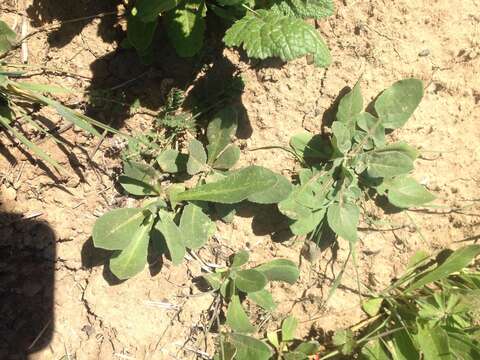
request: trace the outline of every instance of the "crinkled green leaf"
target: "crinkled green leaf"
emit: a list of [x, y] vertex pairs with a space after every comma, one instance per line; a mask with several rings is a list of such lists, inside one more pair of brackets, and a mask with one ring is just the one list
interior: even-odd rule
[[93, 229], [92, 236], [95, 247], [110, 250], [122, 250], [126, 248], [131, 241], [145, 219], [146, 215], [145, 211], [143, 209], [131, 208], [122, 208], [113, 210], [105, 214], [96, 221]]
[[275, 310], [276, 306], [276, 305], [270, 292], [265, 289], [264, 289], [254, 292], [247, 293], [247, 297], [256, 304], [263, 308], [263, 309], [267, 311], [271, 311]]
[[189, 155], [187, 163], [187, 170], [188, 174], [193, 175], [197, 174], [198, 172], [202, 171], [206, 164], [207, 160], [207, 155], [204, 148], [202, 143], [196, 139], [192, 139], [188, 145]]
[[359, 217], [360, 213], [358, 206], [352, 203], [344, 203], [343, 204], [335, 203], [328, 207], [327, 215], [328, 223], [332, 230], [342, 238], [352, 243], [356, 242], [358, 238], [357, 229], [359, 221]]
[[254, 292], [262, 290], [266, 285], [268, 281], [266, 277], [262, 272], [252, 269], [242, 270], [236, 272], [235, 281], [235, 286], [240, 290], [246, 293]]
[[182, 6], [174, 9], [165, 14], [164, 19], [166, 28], [170, 41], [175, 48], [179, 56], [184, 57], [191, 57], [198, 53], [203, 46], [204, 36], [206, 25], [203, 13], [205, 5], [203, 1], [189, 1]]
[[424, 186], [418, 183], [415, 179], [405, 176], [400, 176], [393, 179], [389, 182], [388, 191], [388, 199], [390, 203], [400, 208], [408, 208], [414, 206], [420, 206], [434, 200], [435, 196], [428, 191]]
[[332, 340], [334, 345], [340, 348], [341, 353], [344, 355], [352, 355], [355, 346], [355, 342], [354, 335], [352, 331], [348, 329], [344, 330], [340, 330], [336, 331], [334, 335]]
[[230, 106], [224, 108], [217, 113], [214, 118], [209, 124], [207, 130], [207, 136], [209, 143], [207, 146], [208, 156], [208, 164], [212, 166], [220, 155], [231, 142], [237, 130], [238, 120], [238, 110], [234, 107]]
[[334, 4], [332, 0], [271, 0], [270, 3], [272, 3], [271, 9], [279, 12], [285, 15], [293, 17], [298, 17], [320, 19], [328, 17], [334, 14]]
[[224, 151], [220, 153], [218, 157], [214, 162], [212, 166], [215, 169], [223, 170], [227, 170], [233, 167], [238, 161], [240, 157], [240, 148], [233, 144], [229, 144], [224, 150]]
[[187, 157], [185, 154], [180, 154], [177, 150], [171, 149], [167, 149], [158, 156], [156, 160], [160, 167], [164, 172], [171, 173], [176, 173], [186, 171]]
[[269, 281], [281, 281], [286, 282], [290, 284], [294, 284], [298, 279], [300, 275], [299, 270], [295, 263], [289, 260], [285, 259], [276, 259], [256, 267], [255, 270], [263, 273]]
[[273, 353], [273, 352], [269, 346], [263, 342], [252, 337], [240, 334], [229, 334], [229, 340], [235, 347], [237, 351], [235, 358], [237, 360], [269, 360]]
[[331, 63], [331, 58], [329, 50], [324, 41], [314, 27], [300, 19], [282, 15], [272, 10], [261, 10], [256, 10], [255, 14], [248, 13], [245, 17], [235, 22], [233, 26], [227, 30], [224, 41], [227, 46], [242, 46], [250, 57], [264, 59], [271, 57], [280, 57], [282, 60], [287, 61], [307, 55], [312, 55], [317, 66], [326, 67]]
[[165, 239], [170, 255], [172, 261], [174, 265], [178, 265], [182, 263], [184, 257], [186, 252], [185, 248], [184, 239], [180, 230], [178, 226], [173, 222], [172, 214], [164, 210], [160, 210], [159, 213], [160, 218], [155, 227], [161, 232]]
[[382, 121], [383, 126], [388, 129], [395, 129], [403, 126], [413, 113], [420, 103], [424, 93], [423, 84], [421, 80], [411, 78], [398, 81], [389, 88], [384, 91], [377, 99], [375, 103], [375, 110]]
[[264, 191], [277, 184], [278, 179], [276, 174], [265, 168], [257, 166], [250, 166], [234, 172], [224, 179], [217, 182], [210, 183], [199, 186], [176, 195], [174, 200], [179, 201], [187, 200], [194, 201], [208, 201], [229, 204], [237, 203], [247, 199], [251, 195]]
[[198, 249], [206, 243], [209, 237], [213, 235], [216, 229], [215, 223], [204, 213], [201, 207], [190, 202], [184, 209], [180, 221], [180, 231], [182, 235], [184, 245], [191, 249]]
[[247, 315], [240, 302], [240, 298], [236, 295], [231, 298], [227, 311], [226, 318], [226, 324], [236, 332], [241, 333], [251, 333], [255, 331], [255, 327], [251, 324]]
[[150, 238], [149, 234], [154, 222], [154, 215], [149, 215], [144, 220], [136, 229], [132, 236], [128, 245], [116, 256], [110, 259], [109, 267], [113, 274], [119, 279], [124, 280], [132, 277], [143, 270], [147, 262], [148, 247]]
[[11, 49], [15, 42], [16, 38], [16, 34], [4, 21], [0, 21], [0, 56], [4, 55], [6, 53]]

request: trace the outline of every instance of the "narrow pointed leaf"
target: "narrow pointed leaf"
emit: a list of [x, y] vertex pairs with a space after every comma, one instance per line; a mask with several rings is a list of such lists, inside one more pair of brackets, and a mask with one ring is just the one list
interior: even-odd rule
[[251, 325], [248, 317], [240, 302], [239, 297], [236, 295], [231, 298], [227, 311], [226, 318], [226, 324], [236, 332], [241, 333], [251, 333], [255, 331], [255, 327]]
[[171, 214], [163, 210], [160, 210], [159, 213], [160, 218], [155, 227], [161, 232], [165, 239], [170, 255], [172, 261], [175, 266], [181, 264], [186, 253], [184, 241], [181, 233], [178, 227], [174, 222]]
[[1, 56], [8, 52], [12, 47], [15, 42], [16, 38], [16, 34], [4, 21], [0, 21], [0, 56]]
[[189, 155], [187, 163], [187, 170], [188, 174], [193, 175], [197, 174], [198, 172], [202, 171], [206, 164], [207, 160], [207, 155], [204, 148], [202, 143], [195, 139], [190, 141], [188, 148], [189, 150]]
[[294, 284], [298, 279], [300, 274], [298, 268], [295, 263], [289, 260], [283, 259], [276, 259], [264, 264], [262, 264], [254, 269], [261, 272], [266, 276], [269, 281], [281, 281], [286, 282], [290, 284]]
[[219, 156], [230, 143], [237, 130], [238, 122], [238, 110], [234, 107], [225, 107], [216, 114], [214, 118], [209, 124], [207, 130], [207, 136], [209, 143], [207, 146], [208, 158], [208, 164], [212, 165]]
[[356, 116], [362, 112], [363, 108], [363, 99], [360, 85], [360, 81], [358, 81], [352, 90], [344, 96], [340, 101], [336, 117], [338, 121], [343, 123], [351, 132], [355, 127]]
[[295, 339], [295, 334], [298, 324], [298, 320], [293, 316], [288, 316], [282, 323], [281, 329], [282, 331], [282, 341], [291, 341]]

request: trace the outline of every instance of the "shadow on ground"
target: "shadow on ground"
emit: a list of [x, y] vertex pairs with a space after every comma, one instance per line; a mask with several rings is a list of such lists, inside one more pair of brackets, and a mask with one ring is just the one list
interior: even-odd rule
[[54, 274], [56, 253], [54, 232], [47, 223], [21, 214], [4, 212], [0, 210], [0, 355], [0, 359], [17, 360], [28, 359], [30, 355], [48, 346], [54, 332]]

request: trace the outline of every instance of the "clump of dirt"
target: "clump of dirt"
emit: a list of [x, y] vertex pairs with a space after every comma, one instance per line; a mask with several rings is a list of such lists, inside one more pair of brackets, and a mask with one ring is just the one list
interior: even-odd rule
[[[361, 78], [364, 97], [372, 101], [379, 92], [401, 78], [415, 76], [425, 82], [425, 98], [407, 126], [391, 135], [394, 140], [403, 139], [422, 150], [414, 175], [437, 196], [434, 207], [389, 215], [368, 203], [357, 248], [358, 276], [362, 289], [379, 290], [402, 272], [410, 255], [419, 249], [433, 251], [478, 240], [480, 151], [479, 105], [480, 101], [480, 5], [473, 1], [398, 1], [393, 5], [376, 0], [336, 2], [336, 15], [319, 26], [331, 49], [335, 61], [327, 70], [315, 68], [302, 59], [283, 65], [242, 62], [235, 49], [211, 56], [230, 72], [240, 71], [246, 85], [241, 100], [249, 120], [242, 141], [242, 162], [262, 165], [289, 176], [297, 166], [289, 154], [280, 150], [254, 150], [262, 147], [287, 144], [291, 135], [304, 129], [321, 132], [341, 91]], [[131, 359], [195, 359], [204, 351], [212, 353], [213, 337], [205, 333], [214, 299], [210, 293], [201, 293], [191, 280], [202, 274], [198, 261], [188, 260], [176, 268], [166, 260], [127, 282], [118, 283], [103, 267], [107, 256], [92, 249], [90, 234], [96, 218], [110, 209], [127, 205], [130, 201], [114, 187], [120, 161], [108, 154], [120, 145], [116, 137], [99, 141], [71, 128], [60, 135], [71, 145], [71, 153], [49, 140], [40, 144], [67, 170], [61, 174], [49, 173], [4, 133], [0, 134], [0, 206], [3, 213], [24, 215], [0, 223], [2, 255], [0, 293], [8, 290], [12, 300], [50, 315], [50, 321], [25, 315], [34, 330], [23, 347], [49, 345], [32, 355], [31, 359]], [[198, 65], [188, 61], [149, 68], [139, 64], [134, 53], [116, 49], [115, 38], [120, 30], [115, 18], [116, 2], [81, 1], [70, 9], [53, 1], [26, 1], [24, 8], [12, 0], [0, 6], [0, 18], [18, 29], [26, 18], [30, 31], [36, 33], [27, 40], [31, 81], [60, 84], [75, 89], [75, 94], [60, 97], [64, 102], [128, 132], [150, 128], [152, 120], [150, 113], [159, 109], [165, 89], [174, 85], [187, 87], [188, 81], [203, 77]], [[363, 317], [359, 304], [356, 272], [352, 264], [347, 267], [340, 286], [326, 305], [329, 289], [347, 257], [348, 245], [340, 241], [338, 250], [309, 249], [310, 261], [300, 257], [303, 240], [289, 238], [286, 224], [273, 207], [252, 208], [246, 205], [230, 225], [219, 222], [216, 237], [198, 254], [202, 259], [223, 264], [233, 251], [245, 248], [252, 250], [252, 266], [276, 257], [291, 259], [300, 265], [301, 279], [295, 286], [272, 284], [272, 291], [279, 306], [265, 326], [273, 329], [286, 314], [294, 314], [301, 322], [300, 336], [307, 336], [312, 329], [326, 332], [354, 324]], [[54, 129], [65, 123], [49, 110], [34, 115], [46, 117]], [[101, 17], [55, 26], [56, 22], [103, 13]], [[138, 97], [145, 112], [131, 112], [130, 106]], [[3, 277], [24, 262], [28, 264], [11, 278]], [[7, 325], [13, 329], [24, 325], [13, 322], [15, 312]], [[90, 105], [95, 98], [99, 107]]]

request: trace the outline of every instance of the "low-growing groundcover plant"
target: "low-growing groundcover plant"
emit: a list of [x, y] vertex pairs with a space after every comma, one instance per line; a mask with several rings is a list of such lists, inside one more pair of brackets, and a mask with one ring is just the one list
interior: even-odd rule
[[180, 56], [185, 57], [194, 56], [202, 49], [206, 30], [206, 17], [211, 13], [222, 19], [229, 27], [224, 37], [224, 43], [230, 47], [243, 47], [249, 57], [263, 59], [271, 57], [280, 57], [284, 62], [307, 55], [312, 57], [316, 66], [327, 67], [332, 59], [324, 41], [313, 26], [305, 22], [304, 18], [321, 19], [333, 15], [334, 5], [332, 0], [138, 0], [134, 2], [132, 11], [128, 16], [127, 40], [139, 53], [147, 58], [152, 55], [151, 46], [157, 26], [159, 16], [171, 42]]
[[469, 245], [454, 251], [446, 250], [434, 258], [422, 251], [417, 252], [410, 260], [405, 273], [384, 290], [363, 302], [363, 309], [369, 317], [352, 328], [336, 331], [326, 350], [320, 351], [319, 343], [314, 339], [301, 340], [294, 337], [298, 321], [290, 315], [283, 321], [279, 330], [266, 332], [266, 338], [260, 339], [237, 333], [225, 338], [225, 343], [218, 343], [216, 359], [223, 360], [245, 360], [249, 359], [268, 360], [278, 359], [295, 360], [343, 358], [367, 360], [417, 360], [459, 359], [472, 360], [480, 358], [480, 313], [478, 309], [480, 290], [480, 274], [477, 264], [470, 266], [473, 260], [480, 255], [480, 245]]
[[385, 133], [402, 127], [418, 106], [423, 96], [423, 83], [416, 79], [406, 79], [397, 82], [383, 92], [374, 103], [375, 114], [363, 110], [363, 101], [359, 82], [340, 101], [336, 118], [331, 127], [332, 136], [328, 138], [306, 132], [291, 137], [290, 146], [303, 167], [298, 173], [299, 183], [287, 198], [278, 204], [279, 210], [291, 220], [290, 230], [297, 235], [308, 235], [308, 239], [318, 244], [330, 229], [338, 236], [348, 241], [353, 245], [358, 240], [357, 229], [360, 217], [360, 202], [374, 196], [386, 197], [390, 204], [401, 209], [423, 205], [433, 200], [434, 196], [422, 185], [409, 175], [414, 168], [414, 162], [418, 155], [417, 150], [404, 142], [387, 143]]
[[[92, 237], [96, 247], [115, 251], [109, 263], [111, 272], [120, 279], [127, 279], [142, 271], [147, 263], [149, 249], [158, 256], [167, 249], [173, 264], [181, 264], [187, 248], [194, 250], [203, 246], [216, 229], [214, 222], [209, 217], [211, 210], [209, 204], [231, 205], [247, 200], [254, 203], [267, 204], [277, 203], [286, 198], [291, 190], [290, 182], [282, 176], [262, 167], [253, 165], [232, 170], [240, 156], [240, 150], [231, 140], [237, 129], [237, 110], [233, 107], [226, 107], [218, 112], [214, 119], [209, 123], [206, 135], [208, 142], [206, 148], [198, 139], [192, 139], [188, 145], [188, 154], [182, 153], [175, 149], [167, 149], [160, 153], [153, 164], [129, 161], [124, 162], [124, 173], [119, 179], [120, 184], [129, 194], [139, 197], [148, 197], [141, 207], [117, 209], [107, 213], [98, 219], [95, 224]], [[194, 185], [187, 189], [185, 180]]]
[[[91, 118], [77, 112], [63, 105], [59, 102], [43, 94], [58, 94], [72, 92], [72, 91], [62, 87], [50, 85], [37, 84], [28, 82], [22, 82], [14, 79], [22, 76], [22, 73], [8, 71], [8, 64], [0, 66], [0, 128], [3, 128], [38, 157], [53, 166], [58, 170], [62, 170], [61, 166], [43, 150], [33, 142], [21, 131], [21, 124], [28, 124], [41, 134], [61, 143], [62, 141], [52, 136], [48, 128], [42, 123], [36, 120], [30, 115], [28, 110], [34, 107], [34, 105], [48, 106], [53, 109], [61, 116], [68, 121], [94, 136], [101, 136], [96, 127], [102, 128], [111, 132], [120, 134], [118, 131]], [[0, 59], [15, 47], [17, 36], [15, 32], [9, 28], [5, 22], [0, 21]]]

